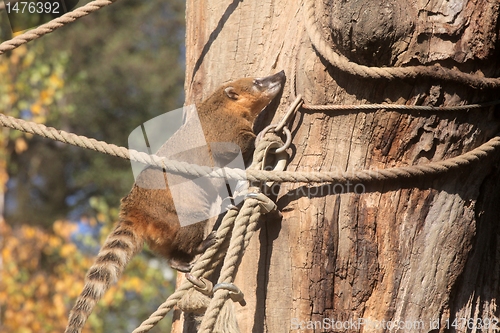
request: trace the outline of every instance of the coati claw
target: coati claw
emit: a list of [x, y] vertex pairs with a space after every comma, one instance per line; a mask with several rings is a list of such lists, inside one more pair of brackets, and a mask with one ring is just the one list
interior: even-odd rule
[[185, 276], [188, 281], [192, 283], [194, 288], [204, 294], [210, 297], [213, 293], [213, 286], [212, 282], [202, 277], [198, 278], [189, 273], [186, 273]]
[[217, 232], [213, 231], [212, 232], [211, 231], [199, 246], [198, 246], [197, 250], [197, 254], [203, 253], [204, 252], [209, 248], [214, 245], [217, 241], [216, 237], [216, 233]]

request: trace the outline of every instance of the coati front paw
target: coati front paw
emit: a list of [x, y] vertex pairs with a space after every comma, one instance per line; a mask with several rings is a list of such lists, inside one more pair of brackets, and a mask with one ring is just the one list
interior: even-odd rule
[[186, 263], [186, 262], [174, 259], [170, 259], [169, 261], [169, 265], [174, 269], [184, 273], [189, 273], [194, 265], [194, 263]]
[[190, 272], [194, 265], [194, 261], [192, 260], [189, 262], [183, 259], [193, 258], [193, 257], [205, 252], [207, 249], [216, 243], [216, 234], [213, 230], [191, 253], [190, 255], [179, 256], [175, 256], [169, 260], [169, 263], [172, 268], [177, 270], [181, 272]]

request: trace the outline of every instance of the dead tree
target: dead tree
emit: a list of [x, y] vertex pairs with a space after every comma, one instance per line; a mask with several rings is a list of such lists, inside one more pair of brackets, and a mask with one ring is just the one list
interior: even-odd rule
[[[438, 176], [347, 184], [282, 184], [277, 201], [283, 220], [265, 220], [246, 252], [235, 282], [246, 295], [247, 306], [236, 305], [241, 332], [330, 331], [324, 327], [310, 328], [319, 322], [339, 325], [363, 319], [365, 332], [388, 331], [383, 323], [415, 325], [415, 332], [471, 331], [467, 326], [490, 332], [495, 325], [480, 328], [478, 324], [495, 321], [499, 313], [496, 306], [500, 277], [499, 257], [500, 173], [494, 157]], [[331, 105], [387, 103], [392, 104], [450, 106], [495, 100], [500, 97], [498, 85], [485, 87], [439, 76], [411, 75], [407, 78], [379, 78], [354, 74], [331, 64], [311, 43], [311, 35], [306, 31], [307, 11], [312, 5], [314, 15], [309, 19], [330, 48], [351, 63], [377, 69], [419, 66], [449, 68], [454, 73], [470, 73], [476, 78], [499, 76], [499, 2], [495, 1], [357, 1], [306, 0], [302, 3], [285, 1], [189, 1], [187, 5], [186, 76], [187, 103], [203, 99], [218, 85], [231, 79], [248, 76], [263, 76], [285, 69], [287, 83], [276, 111], [261, 121], [264, 125], [279, 121], [295, 95], [290, 84], [295, 77], [297, 91], [308, 104]], [[291, 125], [293, 140], [287, 171], [352, 171], [365, 169], [378, 170], [392, 167], [423, 164], [460, 155], [484, 143], [500, 130], [499, 111], [494, 106], [466, 111], [358, 110], [336, 111], [300, 110]], [[361, 331], [360, 327], [350, 325], [348, 331]]]

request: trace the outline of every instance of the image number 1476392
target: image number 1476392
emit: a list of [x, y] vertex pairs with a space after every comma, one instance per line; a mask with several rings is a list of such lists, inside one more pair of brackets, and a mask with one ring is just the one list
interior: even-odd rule
[[9, 19], [11, 28], [13, 32], [17, 32], [32, 28], [50, 21], [51, 20], [61, 16], [75, 8], [79, 0], [4, 0], [4, 7]]

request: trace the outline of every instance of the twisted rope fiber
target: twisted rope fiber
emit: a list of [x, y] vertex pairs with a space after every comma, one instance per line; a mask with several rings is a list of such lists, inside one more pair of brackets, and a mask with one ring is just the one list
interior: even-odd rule
[[[191, 271], [192, 275], [198, 278], [203, 277], [207, 278], [211, 275], [224, 256], [224, 245], [228, 243], [224, 241], [232, 229], [239, 211], [229, 210], [224, 217], [218, 230], [216, 236], [217, 242], [204, 252], [200, 258], [196, 262]], [[156, 325], [159, 321], [163, 319], [166, 315], [182, 298], [189, 289], [193, 287], [189, 281], [185, 280], [177, 290], [162, 304], [158, 308], [154, 313], [137, 328], [132, 333], [143, 333], [147, 332]]]
[[18, 119], [0, 114], [0, 124], [7, 127], [34, 134], [62, 142], [89, 149], [114, 156], [154, 166], [164, 168], [169, 172], [201, 177], [206, 176], [239, 180], [262, 181], [273, 181], [278, 183], [289, 182], [317, 183], [330, 182], [342, 183], [351, 182], [365, 182], [377, 180], [388, 180], [402, 178], [408, 178], [429, 175], [437, 175], [478, 160], [485, 157], [500, 147], [500, 134], [480, 146], [462, 155], [445, 160], [419, 165], [391, 168], [379, 170], [366, 170], [347, 172], [301, 172], [279, 171], [246, 170], [226, 168], [218, 169], [176, 161], [169, 160], [155, 155], [151, 155], [82, 136], [48, 127], [44, 125]]
[[[236, 219], [230, 243], [230, 247], [226, 256], [221, 272], [218, 283], [232, 283], [239, 263], [251, 238], [258, 227], [258, 221], [261, 214], [258, 200], [251, 198], [247, 198], [244, 203], [241, 212]], [[229, 291], [221, 289], [217, 289], [203, 318], [199, 333], [212, 333], [218, 316], [224, 304], [229, 299]]]
[[256, 144], [256, 148], [254, 152], [251, 167], [250, 165], [249, 170], [260, 168], [263, 161], [266, 156], [266, 151], [267, 147], [273, 143], [277, 142], [283, 144], [280, 138], [276, 134], [268, 133], [262, 138], [257, 137], [255, 144]]
[[[169, 172], [195, 176], [208, 176], [220, 178], [226, 177], [223, 170], [219, 169], [213, 169], [209, 167], [192, 164], [180, 161], [173, 161], [162, 157], [141, 152], [101, 141], [91, 138], [70, 133], [40, 124], [35, 123], [0, 114], [0, 125], [28, 133], [35, 134], [57, 141], [92, 150], [102, 153], [152, 166], [163, 168]], [[240, 180], [246, 180], [247, 178], [244, 170], [236, 169], [228, 169], [232, 175], [228, 178]]]
[[337, 68], [350, 74], [367, 78], [382, 78], [391, 80], [396, 78], [401, 79], [412, 79], [423, 76], [438, 79], [458, 82], [469, 86], [473, 88], [496, 88], [500, 87], [500, 79], [496, 78], [487, 78], [472, 74], [465, 73], [435, 65], [431, 66], [386, 67], [369, 67], [352, 62], [334, 51], [319, 30], [316, 24], [316, 17], [315, 13], [314, 0], [304, 0], [305, 12], [304, 10], [306, 30], [314, 47], [321, 55], [325, 59]]
[[98, 10], [103, 7], [107, 6], [117, 1], [118, 0], [96, 0], [78, 8], [35, 28], [13, 38], [0, 44], [0, 55], [8, 51], [16, 48], [31, 41], [41, 37], [46, 34], [50, 33], [59, 28], [78, 19]]
[[301, 108], [308, 110], [322, 111], [339, 110], [339, 111], [344, 110], [376, 110], [380, 109], [393, 110], [427, 111], [433, 111], [437, 112], [442, 111], [459, 111], [477, 109], [500, 104], [500, 100], [495, 100], [497, 101], [493, 101], [482, 103], [464, 105], [452, 106], [438, 106], [440, 107], [432, 106], [413, 105], [383, 104], [374, 104], [352, 105], [320, 105], [302, 104]]

